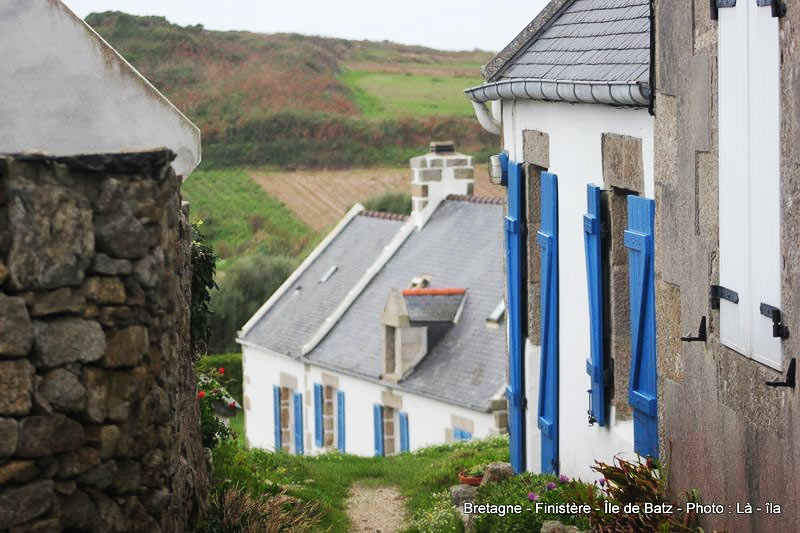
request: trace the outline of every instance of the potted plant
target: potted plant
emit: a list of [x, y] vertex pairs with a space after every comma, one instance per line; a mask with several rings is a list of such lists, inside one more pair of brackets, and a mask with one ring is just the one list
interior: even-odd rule
[[480, 485], [483, 478], [484, 472], [484, 465], [476, 465], [466, 471], [459, 472], [459, 480], [461, 484], [476, 486]]

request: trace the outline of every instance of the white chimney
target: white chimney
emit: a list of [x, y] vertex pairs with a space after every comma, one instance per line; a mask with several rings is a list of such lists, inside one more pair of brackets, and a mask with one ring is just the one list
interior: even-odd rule
[[[430, 142], [430, 149], [429, 153], [411, 158], [410, 165], [412, 172], [412, 217], [416, 218], [418, 227], [422, 226], [436, 205], [450, 194], [463, 195], [472, 195], [474, 187], [474, 169], [472, 163], [473, 157], [455, 152], [453, 141], [437, 142]], [[430, 204], [432, 209], [425, 210]]]

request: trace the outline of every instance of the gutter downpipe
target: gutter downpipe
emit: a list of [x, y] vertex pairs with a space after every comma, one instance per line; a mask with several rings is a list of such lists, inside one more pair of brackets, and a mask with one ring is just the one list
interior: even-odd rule
[[501, 131], [501, 125], [499, 121], [495, 119], [487, 108], [485, 103], [481, 103], [471, 100], [478, 121], [484, 130], [494, 135], [500, 135]]

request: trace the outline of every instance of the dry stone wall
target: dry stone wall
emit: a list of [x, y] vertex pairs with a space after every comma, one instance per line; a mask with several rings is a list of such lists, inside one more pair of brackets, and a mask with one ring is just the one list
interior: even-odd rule
[[190, 232], [181, 206], [180, 180], [171, 169], [172, 152], [160, 150], [134, 153], [53, 158], [41, 155], [0, 156], [0, 531], [188, 531], [206, 499], [208, 473], [200, 436], [189, 342]]

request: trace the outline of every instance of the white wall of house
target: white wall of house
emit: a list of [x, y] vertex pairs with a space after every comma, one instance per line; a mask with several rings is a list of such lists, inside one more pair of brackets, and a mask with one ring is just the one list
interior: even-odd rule
[[200, 131], [188, 119], [90, 28], [58, 0], [32, 0], [20, 1], [0, 0], [0, 149], [0, 153], [41, 151], [56, 155], [68, 155], [163, 147], [169, 148], [178, 155], [172, 166], [177, 174], [187, 177], [200, 161]]
[[[445, 430], [452, 427], [452, 415], [474, 422], [473, 438], [481, 438], [495, 434], [493, 417], [490, 413], [480, 412], [391, 388], [383, 385], [310, 364], [301, 362], [252, 346], [243, 346], [243, 360], [245, 407], [245, 421], [247, 441], [251, 446], [274, 451], [274, 431], [273, 386], [280, 384], [280, 373], [295, 376], [304, 396], [304, 417], [306, 453], [320, 453], [324, 451], [314, 444], [314, 426], [313, 383], [323, 383], [322, 373], [335, 376], [339, 382], [339, 390], [345, 391], [345, 431], [347, 453], [365, 456], [374, 456], [374, 437], [373, 404], [383, 404], [383, 392], [391, 391], [402, 399], [402, 410], [408, 414], [410, 447], [412, 451], [430, 445], [445, 442]], [[395, 435], [399, 439], [399, 429], [395, 429]]]
[[[523, 161], [522, 131], [530, 129], [549, 133], [549, 171], [558, 175], [559, 247], [559, 340], [559, 454], [561, 473], [590, 479], [598, 477], [589, 469], [595, 459], [610, 461], [616, 453], [633, 453], [633, 421], [617, 421], [612, 407], [608, 427], [588, 426], [587, 420], [589, 377], [585, 369], [590, 350], [588, 296], [582, 218], [586, 211], [586, 184], [593, 183], [603, 186], [601, 139], [603, 133], [616, 133], [642, 138], [645, 196], [652, 198], [654, 194], [653, 119], [646, 109], [617, 108], [605, 105], [518, 100], [503, 103], [502, 118], [504, 146], [513, 161]], [[529, 440], [539, 438], [536, 413], [538, 389], [538, 373], [527, 372], [528, 410], [527, 414], [528, 440], [526, 461], [529, 469], [536, 471], [540, 468], [539, 445]], [[526, 356], [531, 369], [534, 365], [532, 359], [538, 358], [538, 349], [531, 349]]]

